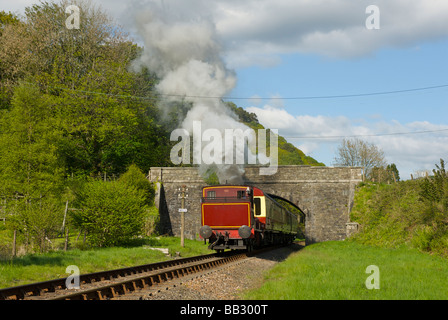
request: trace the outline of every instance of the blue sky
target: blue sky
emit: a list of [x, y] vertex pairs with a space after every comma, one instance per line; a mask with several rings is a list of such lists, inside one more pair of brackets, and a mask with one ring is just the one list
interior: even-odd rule
[[[236, 84], [224, 96], [243, 98], [231, 101], [257, 115], [263, 125], [275, 129], [307, 154], [328, 165], [332, 165], [335, 151], [341, 140], [340, 136], [358, 136], [379, 146], [384, 151], [387, 162], [396, 164], [402, 178], [407, 179], [418, 170], [432, 170], [441, 157], [448, 161], [448, 130], [448, 117], [448, 87], [420, 91], [383, 95], [326, 99], [289, 99], [295, 97], [314, 96], [351, 95], [448, 85], [448, 1], [438, 0], [316, 0], [312, 1], [300, 0], [217, 0], [213, 1], [187, 0], [143, 1], [93, 0], [136, 38], [145, 37], [135, 23], [137, 14], [152, 8], [154, 3], [182, 21], [192, 23], [206, 21], [220, 45], [220, 53], [227, 68], [236, 72]], [[380, 30], [367, 30], [365, 23], [369, 15], [364, 11], [371, 3], [379, 8]], [[0, 10], [22, 13], [25, 7], [38, 1], [30, 0], [0, 1]], [[415, 132], [420, 131], [439, 131], [422, 134], [385, 135], [380, 134]], [[327, 136], [339, 136], [331, 140]]]
[[[385, 92], [429, 87], [448, 84], [448, 38], [424, 43], [403, 48], [384, 48], [368, 56], [351, 59], [336, 59], [313, 54], [296, 54], [282, 55], [279, 66], [268, 68], [256, 66], [238, 69], [238, 84], [231, 96], [252, 96], [285, 98], [311, 96], [353, 95], [366, 93]], [[292, 124], [283, 128], [280, 133], [287, 137], [307, 136], [306, 128], [312, 130], [310, 136], [372, 135], [385, 133], [427, 131], [448, 129], [448, 87], [433, 89], [382, 95], [327, 99], [283, 99], [256, 101], [256, 99], [238, 101], [239, 105], [259, 115], [260, 120], [272, 125], [276, 124], [269, 113], [262, 117], [271, 104], [278, 110], [283, 110], [293, 116], [328, 117], [316, 131], [307, 125], [300, 131]], [[390, 163], [395, 162], [402, 173], [402, 178], [409, 178], [414, 171], [432, 169], [440, 158], [447, 159], [448, 149], [439, 145], [448, 143], [448, 131], [433, 134], [427, 134], [375, 137], [359, 137], [377, 144], [385, 151], [386, 158]], [[328, 165], [332, 164], [336, 148], [341, 139], [291, 139], [289, 141], [302, 148], [305, 152]], [[441, 140], [440, 144], [426, 145], [430, 140]], [[344, 117], [338, 121], [348, 120], [349, 124], [343, 123], [337, 124], [338, 117]], [[390, 143], [401, 144], [401, 148], [394, 148]], [[410, 147], [408, 152], [402, 152], [406, 146]]]

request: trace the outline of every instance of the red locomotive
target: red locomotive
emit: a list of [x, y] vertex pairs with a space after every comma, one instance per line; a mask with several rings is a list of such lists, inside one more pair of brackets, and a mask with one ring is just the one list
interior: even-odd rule
[[209, 248], [219, 251], [226, 249], [245, 249], [250, 250], [255, 247], [271, 244], [292, 242], [299, 231], [299, 222], [303, 222], [303, 215], [300, 215], [300, 219], [268, 195], [258, 188], [250, 186], [234, 186], [222, 185], [204, 187], [202, 192], [201, 217], [201, 223], [200, 234], [201, 238], [209, 240]]

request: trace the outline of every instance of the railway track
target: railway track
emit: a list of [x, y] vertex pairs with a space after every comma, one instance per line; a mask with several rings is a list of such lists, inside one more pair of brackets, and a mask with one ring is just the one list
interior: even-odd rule
[[166, 281], [205, 271], [214, 268], [251, 256], [257, 252], [247, 253], [240, 253], [226, 252], [223, 254], [211, 254], [186, 258], [172, 260], [127, 268], [113, 270], [80, 275], [80, 289], [67, 289], [66, 284], [66, 278], [63, 278], [8, 288], [0, 289], [0, 300], [107, 300], [116, 298], [120, 296], [153, 286], [160, 284]]

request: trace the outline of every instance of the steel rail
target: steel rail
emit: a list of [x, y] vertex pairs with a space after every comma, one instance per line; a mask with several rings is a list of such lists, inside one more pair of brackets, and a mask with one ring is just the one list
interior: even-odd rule
[[[217, 257], [217, 254], [213, 253], [213, 254], [204, 255], [184, 258], [165, 261], [143, 265], [112, 270], [103, 271], [85, 274], [80, 274], [80, 284], [88, 284], [90, 283], [116, 279], [120, 277], [125, 277], [170, 267], [174, 266]], [[67, 277], [57, 279], [23, 285], [7, 288], [0, 289], [0, 300], [21, 300], [36, 296], [40, 296], [44, 294], [58, 290], [63, 290], [67, 289], [66, 284]]]
[[113, 299], [119, 296], [156, 285], [172, 279], [178, 278], [218, 267], [231, 262], [247, 257], [246, 253], [235, 254], [224, 257], [207, 259], [207, 261], [201, 261], [193, 263], [183, 264], [176, 267], [164, 269], [160, 271], [151, 272], [147, 274], [135, 277], [131, 277], [115, 283], [107, 284], [101, 286], [79, 291], [50, 298], [47, 300], [102, 300]]
[[80, 285], [83, 289], [68, 289], [66, 284], [67, 278], [63, 278], [18, 286], [8, 288], [0, 289], [0, 300], [98, 300], [113, 299], [121, 295], [141, 289], [156, 285], [172, 279], [178, 278], [221, 266], [234, 261], [276, 248], [278, 246], [271, 246], [250, 252], [238, 253], [230, 251], [171, 260], [126, 268], [83, 274], [79, 275]]

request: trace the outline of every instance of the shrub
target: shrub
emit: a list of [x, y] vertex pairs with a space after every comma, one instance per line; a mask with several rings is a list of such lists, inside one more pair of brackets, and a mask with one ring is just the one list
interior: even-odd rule
[[125, 243], [141, 233], [144, 222], [143, 218], [147, 208], [145, 204], [146, 199], [143, 192], [125, 183], [118, 181], [107, 182], [99, 181], [89, 181], [78, 194], [79, 203], [81, 210], [75, 212], [73, 217], [76, 224], [87, 232], [87, 240], [93, 245], [103, 247], [112, 246]]
[[45, 252], [49, 244], [51, 244], [50, 238], [54, 238], [61, 230], [64, 210], [63, 212], [62, 203], [53, 197], [50, 196], [46, 197], [31, 199], [18, 199], [13, 201], [9, 201], [8, 206], [8, 210], [10, 214], [7, 221], [7, 227], [11, 230], [17, 230], [17, 235], [18, 239], [22, 240], [34, 250]]

